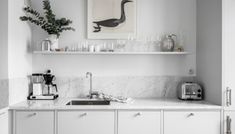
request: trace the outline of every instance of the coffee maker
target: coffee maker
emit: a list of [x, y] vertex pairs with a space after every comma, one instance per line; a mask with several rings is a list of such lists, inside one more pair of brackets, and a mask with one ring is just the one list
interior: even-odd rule
[[57, 85], [52, 82], [55, 81], [55, 76], [51, 74], [51, 70], [46, 70], [48, 71], [44, 74], [43, 75], [44, 80], [45, 82], [45, 86], [47, 90], [47, 93], [45, 95], [49, 96], [53, 95], [58, 92]]
[[33, 96], [39, 96], [43, 94], [43, 76], [42, 78], [43, 74], [37, 73], [39, 74], [32, 74], [32, 81], [33, 93], [32, 91]]
[[[42, 92], [39, 92], [42, 94], [38, 94], [34, 93], [34, 88], [33, 90], [32, 96], [31, 94], [28, 98], [30, 100], [53, 100], [59, 97], [58, 92], [57, 85], [53, 83], [55, 80], [55, 75], [53, 75], [51, 74], [51, 70], [47, 70], [46, 73], [42, 74], [37, 74], [36, 76], [40, 76], [40, 78], [37, 78], [41, 80], [39, 83], [41, 83], [43, 85], [42, 88]], [[35, 84], [35, 81], [31, 81], [33, 82], [33, 89]], [[36, 75], [34, 74], [31, 76], [35, 76]]]

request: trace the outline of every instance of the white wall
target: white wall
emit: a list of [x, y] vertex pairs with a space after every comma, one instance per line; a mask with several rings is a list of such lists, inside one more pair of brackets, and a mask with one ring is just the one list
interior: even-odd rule
[[[129, 75], [181, 75], [188, 76], [188, 70], [191, 68], [195, 70], [196, 68], [195, 61], [196, 63], [196, 0], [138, 0], [137, 7], [137, 32], [146, 35], [172, 33], [180, 34], [184, 33], [185, 39], [185, 49], [193, 54], [192, 55], [186, 56], [49, 56], [33, 55], [33, 72], [38, 72], [43, 71], [48, 68], [52, 69], [57, 76], [79, 76], [84, 75], [86, 71], [91, 71], [96, 75], [104, 76]], [[77, 43], [86, 39], [86, 11], [87, 4], [86, 0], [57, 0], [55, 1], [51, 1], [54, 8], [55, 13], [59, 16], [70, 18], [73, 20], [73, 25], [76, 29], [76, 32], [65, 32], [60, 40], [60, 46], [72, 45]], [[33, 29], [33, 44], [39, 46], [40, 42], [47, 37], [46, 33], [35, 26]], [[42, 5], [42, 0], [32, 0], [32, 6], [41, 11]]]
[[9, 97], [8, 82], [8, 37], [8, 27], [7, 29], [8, 21], [8, 10], [7, 6], [8, 4], [8, 0], [1, 0], [0, 3], [0, 19], [1, 17], [0, 26], [0, 109], [8, 106]]
[[205, 91], [206, 97], [205, 95], [207, 101], [212, 102], [216, 104], [221, 104], [221, 96], [222, 98], [221, 92], [222, 84], [221, 86], [222, 80], [222, 26], [222, 5], [221, 0], [197, 0], [197, 30], [198, 28], [197, 35], [197, 79], [203, 84]]
[[31, 48], [30, 49], [31, 41], [31, 31], [30, 27], [27, 23], [20, 21], [19, 17], [25, 15], [23, 11], [23, 6], [24, 8], [25, 4], [24, 0], [9, 0], [8, 8], [9, 13], [8, 18], [9, 16], [8, 31], [8, 35], [9, 43], [8, 41], [9, 53], [9, 78], [19, 78], [24, 77], [31, 74], [32, 67], [32, 63]]
[[31, 38], [31, 30], [28, 24], [19, 20], [20, 16], [24, 15], [23, 8], [25, 4], [24, 0], [1, 0], [0, 7], [0, 15], [2, 19], [1, 18], [0, 25], [0, 60], [1, 64], [0, 69], [0, 78], [19, 78], [24, 77], [32, 73], [32, 56], [30, 52]]
[[28, 83], [27, 76], [31, 74], [32, 72], [32, 65], [31, 42], [31, 31], [30, 26], [26, 23], [19, 20], [19, 17], [26, 14], [23, 12], [23, 8], [27, 3], [27, 2], [23, 0], [8, 0], [8, 63], [9, 85], [9, 103], [10, 105], [27, 99], [28, 91]]
[[8, 77], [8, 38], [7, 40], [8, 32], [7, 26], [8, 24], [8, 10], [7, 6], [8, 4], [8, 0], [1, 0], [0, 3], [0, 19], [1, 17], [0, 26], [0, 64], [1, 62], [0, 69], [0, 79], [7, 79]]

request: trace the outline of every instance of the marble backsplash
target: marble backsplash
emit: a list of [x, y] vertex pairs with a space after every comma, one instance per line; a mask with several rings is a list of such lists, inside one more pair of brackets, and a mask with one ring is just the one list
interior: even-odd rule
[[[108, 94], [116, 96], [120, 96], [136, 98], [177, 98], [177, 86], [179, 82], [186, 81], [194, 81], [194, 77], [167, 76], [118, 76], [116, 77], [93, 77], [93, 90], [98, 91]], [[29, 78], [15, 78], [13, 79], [0, 79], [0, 109], [19, 102], [26, 100], [29, 92]], [[56, 82], [59, 92], [60, 97], [84, 97], [88, 95], [89, 91], [89, 79], [82, 77], [57, 77]]]
[[[93, 89], [97, 91], [100, 91], [104, 93], [116, 96], [122, 96], [136, 98], [176, 98], [177, 96], [177, 86], [179, 82], [186, 81], [194, 81], [194, 77], [190, 77], [170, 76], [121, 76], [117, 77], [93, 77]], [[58, 87], [60, 97], [84, 97], [84, 96], [88, 95], [89, 91], [89, 79], [88, 79], [84, 77], [58, 77], [56, 81], [56, 83]]]
[[9, 83], [8, 79], [0, 79], [0, 109], [7, 107], [9, 103], [9, 92], [8, 87], [9, 89]]

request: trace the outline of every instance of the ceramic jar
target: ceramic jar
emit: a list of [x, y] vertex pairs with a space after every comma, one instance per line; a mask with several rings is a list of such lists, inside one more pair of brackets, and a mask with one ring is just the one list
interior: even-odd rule
[[54, 50], [59, 49], [59, 39], [57, 35], [53, 34], [51, 35], [46, 39], [49, 40], [51, 43], [51, 51], [56, 51]]

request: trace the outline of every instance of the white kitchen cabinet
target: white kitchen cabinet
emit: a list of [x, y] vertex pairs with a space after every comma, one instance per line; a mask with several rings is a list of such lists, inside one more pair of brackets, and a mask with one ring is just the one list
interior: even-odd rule
[[165, 111], [164, 114], [164, 134], [220, 134], [221, 130], [220, 123], [220, 112], [215, 111], [215, 112], [210, 111], [206, 112], [192, 111]]
[[224, 81], [224, 90], [225, 106], [234, 110], [235, 110], [235, 78], [234, 80], [235, 72], [235, 63], [234, 59], [235, 55], [235, 46], [234, 42], [235, 30], [235, 6], [235, 1], [233, 0], [223, 0], [223, 49], [224, 49], [223, 53], [224, 67], [223, 71], [224, 75], [223, 79]]
[[224, 133], [227, 134], [231, 134], [235, 133], [235, 111], [227, 111], [225, 112], [224, 113]]
[[161, 116], [160, 112], [156, 111], [119, 111], [118, 114], [118, 134], [160, 134], [161, 132]]
[[58, 114], [58, 134], [114, 134], [115, 132], [115, 112], [113, 111], [59, 111]]
[[3, 134], [8, 134], [8, 111], [4, 109], [5, 110], [0, 110], [0, 133]]
[[54, 112], [50, 111], [16, 111], [15, 116], [16, 116], [15, 121], [15, 134], [54, 134]]

